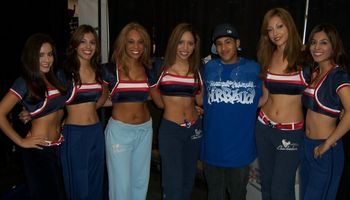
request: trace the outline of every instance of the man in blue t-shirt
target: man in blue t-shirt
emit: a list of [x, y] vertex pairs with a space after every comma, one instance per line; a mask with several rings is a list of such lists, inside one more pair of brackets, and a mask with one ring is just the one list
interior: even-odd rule
[[230, 195], [230, 199], [245, 199], [249, 173], [249, 165], [256, 157], [256, 151], [254, 135], [254, 131], [256, 120], [256, 113], [258, 106], [259, 100], [262, 94], [262, 82], [259, 77], [260, 66], [254, 61], [238, 56], [238, 51], [240, 48], [240, 42], [237, 30], [231, 24], [226, 23], [218, 25], [214, 30], [212, 37], [213, 46], [211, 50], [213, 54], [218, 54], [219, 58], [213, 59], [207, 62], [204, 67], [204, 81], [205, 89], [203, 102], [204, 116], [203, 130], [204, 134], [203, 147], [201, 157], [204, 163], [204, 171], [208, 186], [208, 199], [225, 200], [225, 196], [226, 190]]

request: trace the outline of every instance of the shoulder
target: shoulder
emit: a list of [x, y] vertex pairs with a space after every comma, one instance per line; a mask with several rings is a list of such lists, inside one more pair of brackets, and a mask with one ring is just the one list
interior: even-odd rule
[[27, 86], [26, 82], [23, 77], [18, 77], [14, 82], [10, 89], [10, 91], [14, 92], [17, 96], [23, 97], [27, 92]]
[[350, 82], [350, 77], [348, 73], [343, 69], [340, 67], [338, 66], [334, 68], [330, 74], [329, 77], [333, 84], [333, 85], [337, 87], [343, 84], [349, 84]]
[[14, 82], [12, 86], [13, 89], [22, 88], [26, 88], [26, 82], [23, 77], [18, 77]]
[[261, 70], [261, 68], [259, 64], [254, 60], [242, 57], [240, 59], [240, 65], [242, 65], [244, 69], [248, 71], [246, 72], [251, 72], [257, 74], [259, 74]]
[[56, 72], [56, 76], [59, 81], [63, 84], [66, 84], [67, 82], [67, 80], [65, 76], [64, 70], [61, 68], [59, 68]]
[[114, 74], [116, 69], [116, 64], [114, 63], [105, 63], [101, 64], [102, 77], [103, 76], [105, 76], [109, 74]]
[[111, 63], [102, 63], [101, 66], [102, 70], [104, 70], [111, 71], [115, 69], [115, 65], [117, 64]]
[[218, 66], [221, 62], [219, 58], [214, 58], [216, 59], [212, 59], [208, 61], [207, 62], [204, 66], [204, 68], [214, 67]]
[[240, 60], [241, 64], [245, 65], [249, 65], [253, 67], [260, 68], [260, 66], [255, 60], [243, 57], [241, 57]]

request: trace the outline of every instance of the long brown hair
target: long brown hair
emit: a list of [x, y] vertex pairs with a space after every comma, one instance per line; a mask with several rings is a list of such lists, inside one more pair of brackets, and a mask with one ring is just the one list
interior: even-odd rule
[[54, 58], [52, 66], [50, 68], [49, 72], [45, 73], [45, 76], [48, 82], [55, 88], [59, 90], [61, 94], [66, 94], [66, 88], [59, 83], [54, 73], [54, 67], [56, 67], [57, 59], [56, 49], [54, 43], [52, 39], [49, 35], [41, 33], [36, 33], [29, 37], [26, 42], [23, 49], [21, 57], [21, 61], [23, 66], [23, 77], [27, 85], [30, 99], [35, 100], [42, 99], [46, 97], [47, 91], [47, 85], [43, 79], [40, 75], [40, 61], [39, 63], [40, 55], [40, 50], [43, 44], [47, 43], [51, 45], [52, 51]]
[[127, 65], [127, 61], [129, 58], [126, 52], [127, 40], [127, 36], [129, 32], [133, 30], [137, 31], [140, 35], [144, 43], [144, 51], [141, 57], [141, 62], [145, 67], [150, 68], [151, 68], [151, 62], [150, 58], [151, 48], [151, 42], [150, 37], [147, 31], [143, 26], [138, 23], [134, 22], [131, 22], [126, 25], [121, 31], [115, 41], [113, 47], [113, 53], [111, 58], [111, 62], [115, 63], [121, 66], [122, 71], [125, 75], [129, 77], [129, 71]]
[[163, 69], [165, 67], [169, 67], [175, 64], [177, 51], [177, 48], [182, 36], [186, 32], [190, 32], [193, 36], [195, 41], [195, 47], [193, 53], [190, 55], [189, 60], [189, 69], [187, 74], [192, 73], [193, 73], [196, 81], [199, 79], [197, 71], [198, 72], [200, 65], [200, 38], [198, 34], [192, 25], [187, 23], [179, 23], [174, 29], [170, 37], [169, 38], [165, 54], [164, 63]]
[[69, 45], [66, 51], [67, 55], [67, 57], [65, 61], [63, 66], [64, 68], [64, 73], [68, 81], [71, 81], [73, 77], [74, 82], [78, 84], [79, 85], [81, 85], [81, 81], [79, 72], [80, 66], [80, 62], [78, 57], [76, 48], [79, 46], [85, 34], [90, 33], [92, 33], [96, 42], [96, 47], [95, 52], [90, 61], [91, 66], [95, 73], [95, 80], [100, 83], [101, 83], [100, 75], [101, 51], [100, 43], [97, 34], [95, 30], [92, 26], [84, 24], [78, 27], [74, 32], [70, 40]]
[[272, 55], [277, 47], [273, 44], [269, 38], [267, 28], [269, 20], [273, 17], [278, 16], [282, 21], [288, 30], [288, 40], [283, 53], [283, 59], [285, 59], [289, 62], [287, 67], [286, 72], [294, 72], [300, 69], [299, 65], [299, 61], [301, 57], [302, 43], [300, 37], [293, 19], [290, 13], [286, 10], [282, 8], [273, 8], [268, 11], [265, 15], [261, 27], [260, 34], [260, 38], [258, 43], [257, 56], [258, 61], [262, 67], [261, 77], [266, 78], [266, 74], [271, 61]]

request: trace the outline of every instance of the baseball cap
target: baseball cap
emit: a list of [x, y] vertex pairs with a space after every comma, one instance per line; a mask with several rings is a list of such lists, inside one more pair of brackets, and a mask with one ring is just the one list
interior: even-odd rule
[[238, 40], [239, 36], [236, 28], [234, 27], [229, 23], [223, 23], [218, 25], [217, 25], [214, 30], [212, 34], [212, 44], [211, 51], [213, 54], [217, 54], [215, 42], [218, 38], [223, 37], [231, 37]]

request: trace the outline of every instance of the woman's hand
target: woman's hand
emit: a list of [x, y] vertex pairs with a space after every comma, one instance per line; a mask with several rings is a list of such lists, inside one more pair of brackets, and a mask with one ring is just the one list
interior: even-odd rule
[[43, 146], [47, 146], [47, 142], [46, 142], [45, 138], [37, 137], [32, 136], [29, 132], [26, 137], [21, 140], [20, 146], [24, 148], [32, 148], [43, 149]]
[[203, 115], [204, 111], [202, 107], [196, 105], [195, 108], [198, 114], [199, 115]]
[[325, 141], [325, 142], [318, 146], [314, 148], [314, 158], [319, 158], [327, 151], [332, 147], [336, 146], [336, 143], [335, 143], [331, 145], [329, 144]]
[[23, 109], [19, 114], [18, 116], [21, 121], [25, 124], [31, 120], [31, 117], [29, 112], [23, 107]]

